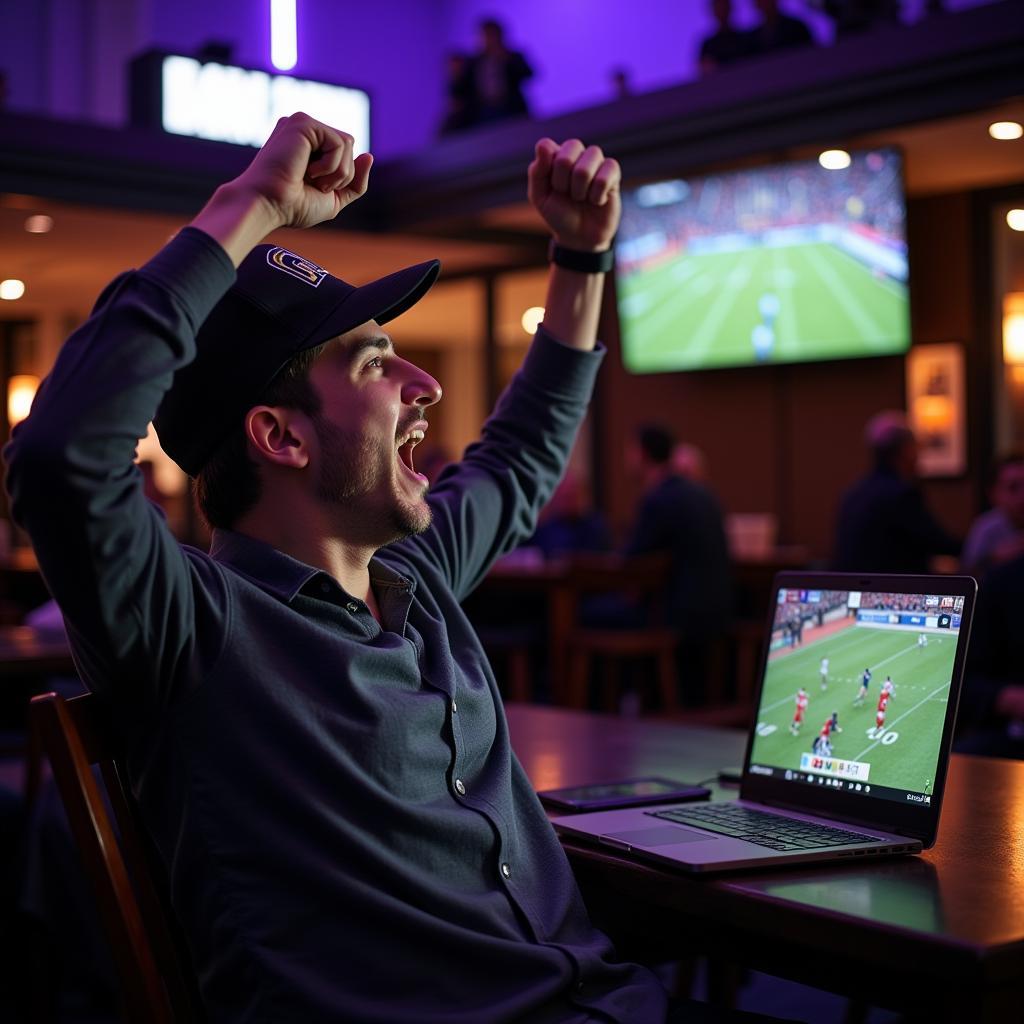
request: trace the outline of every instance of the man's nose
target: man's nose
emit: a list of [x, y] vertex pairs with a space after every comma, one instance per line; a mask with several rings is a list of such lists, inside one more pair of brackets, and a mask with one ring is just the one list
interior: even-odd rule
[[402, 398], [403, 404], [411, 405], [415, 404], [425, 408], [438, 402], [442, 396], [442, 390], [440, 384], [428, 373], [411, 363], [407, 363], [407, 377], [402, 389]]

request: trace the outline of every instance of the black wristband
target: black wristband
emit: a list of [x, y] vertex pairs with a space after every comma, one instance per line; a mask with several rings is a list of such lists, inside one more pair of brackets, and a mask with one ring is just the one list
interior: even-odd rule
[[582, 273], [605, 273], [611, 270], [614, 264], [614, 251], [611, 247], [601, 252], [592, 252], [569, 249], [559, 244], [552, 238], [549, 244], [548, 257], [549, 261], [555, 265], [563, 268]]

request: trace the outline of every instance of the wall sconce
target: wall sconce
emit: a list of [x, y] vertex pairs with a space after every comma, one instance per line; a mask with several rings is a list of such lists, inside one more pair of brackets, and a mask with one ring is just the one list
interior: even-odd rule
[[11, 429], [28, 416], [31, 406], [40, 383], [39, 377], [31, 374], [15, 374], [8, 379], [7, 392], [7, 417]]
[[1004, 295], [1003, 304], [1003, 360], [1016, 384], [1024, 381], [1024, 292], [1011, 292]]

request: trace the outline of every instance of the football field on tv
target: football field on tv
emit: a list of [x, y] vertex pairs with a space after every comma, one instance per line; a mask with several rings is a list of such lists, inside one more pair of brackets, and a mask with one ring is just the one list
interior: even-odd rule
[[759, 361], [753, 342], [755, 329], [769, 327], [773, 333], [770, 350], [760, 361], [775, 362], [889, 354], [904, 351], [908, 342], [907, 289], [903, 283], [877, 273], [831, 244], [817, 243], [797, 246], [680, 256], [652, 268], [621, 276], [618, 281], [624, 364], [637, 373], [746, 364]]
[[[799, 770], [801, 753], [809, 752], [826, 719], [836, 710], [842, 732], [831, 734], [832, 758], [870, 763], [869, 783], [922, 793], [934, 778], [958, 635], [929, 633], [927, 646], [918, 648], [916, 632], [853, 626], [774, 658], [768, 664], [752, 757], [752, 762]], [[874, 730], [878, 698], [887, 673], [896, 687], [888, 706], [882, 737], [867, 734]], [[790, 734], [797, 691], [802, 685], [809, 698], [799, 736]], [[854, 706], [865, 666], [873, 671], [867, 697], [861, 706]], [[827, 691], [821, 691], [820, 660], [830, 658]]]

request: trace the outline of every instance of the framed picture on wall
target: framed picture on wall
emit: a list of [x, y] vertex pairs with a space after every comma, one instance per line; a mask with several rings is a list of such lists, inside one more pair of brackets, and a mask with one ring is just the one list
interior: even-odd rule
[[906, 385], [908, 417], [919, 442], [919, 473], [925, 477], [958, 476], [966, 471], [966, 405], [963, 346], [957, 342], [912, 346], [906, 358]]

